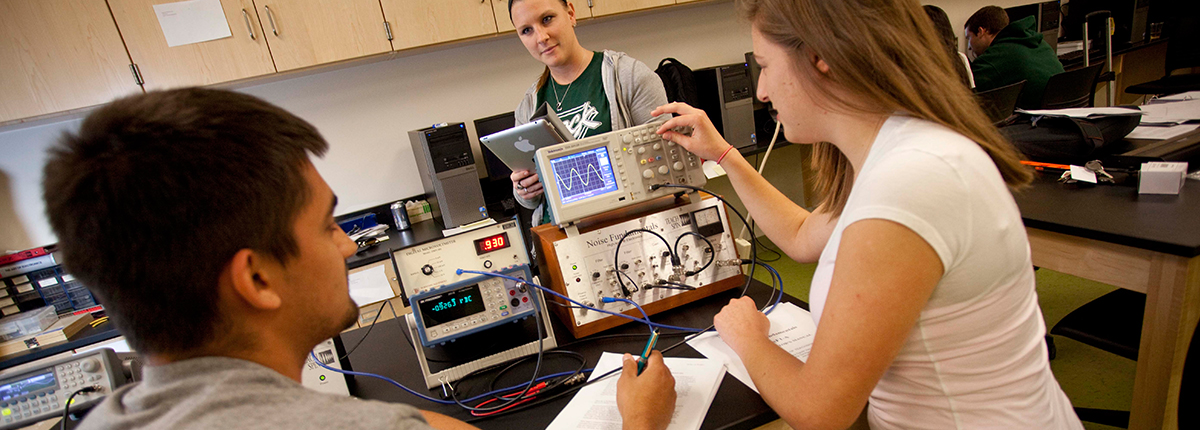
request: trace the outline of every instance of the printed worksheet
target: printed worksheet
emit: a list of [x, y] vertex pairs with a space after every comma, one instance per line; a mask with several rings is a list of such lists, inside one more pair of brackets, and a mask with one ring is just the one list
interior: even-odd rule
[[[725, 367], [722, 363], [707, 359], [667, 357], [664, 361], [675, 379], [676, 407], [668, 430], [694, 430], [699, 429], [725, 374]], [[605, 379], [582, 388], [549, 426], [548, 430], [561, 429], [621, 430], [622, 424], [616, 401], [617, 381], [620, 375], [619, 371]], [[589, 382], [611, 370], [621, 368], [623, 353], [604, 352], [590, 377]]]

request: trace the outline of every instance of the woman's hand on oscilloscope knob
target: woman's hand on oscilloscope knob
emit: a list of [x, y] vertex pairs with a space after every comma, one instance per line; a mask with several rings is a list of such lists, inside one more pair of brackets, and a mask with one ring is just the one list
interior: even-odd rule
[[510, 177], [518, 196], [526, 200], [532, 200], [540, 196], [544, 193], [543, 187], [538, 175], [526, 170], [513, 171]]
[[[704, 111], [683, 103], [675, 102], [657, 108], [650, 113], [655, 116], [666, 114], [678, 114], [665, 123], [656, 130], [664, 139], [679, 144], [689, 151], [704, 159], [716, 160], [730, 147], [729, 143], [722, 137]], [[691, 128], [692, 132], [688, 135], [680, 133], [675, 130]]]

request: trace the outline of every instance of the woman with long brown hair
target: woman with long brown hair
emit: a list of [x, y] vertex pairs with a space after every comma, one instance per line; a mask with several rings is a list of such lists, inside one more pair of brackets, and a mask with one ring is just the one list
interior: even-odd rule
[[[1028, 184], [1032, 174], [1020, 164], [1018, 154], [987, 119], [957, 75], [925, 13], [916, 0], [738, 0], [740, 11], [751, 24], [755, 59], [762, 68], [757, 97], [772, 102], [789, 142], [815, 142], [813, 160], [822, 201], [812, 213], [796, 205], [766, 181], [718, 134], [704, 112], [683, 104], [664, 105], [653, 114], [679, 113], [658, 132], [706, 159], [719, 160], [739, 196], [765, 233], [795, 261], [818, 261], [810, 296], [811, 312], [818, 326], [811, 354], [803, 363], [768, 340], [769, 323], [749, 298], [733, 300], [714, 319], [721, 338], [739, 355], [767, 403], [794, 428], [844, 428], [852, 424], [866, 405], [872, 428], [1083, 428], [1051, 372], [1043, 340], [1045, 325], [1037, 302], [1028, 240], [1010, 190]], [[691, 137], [668, 131], [677, 126], [692, 126]]]

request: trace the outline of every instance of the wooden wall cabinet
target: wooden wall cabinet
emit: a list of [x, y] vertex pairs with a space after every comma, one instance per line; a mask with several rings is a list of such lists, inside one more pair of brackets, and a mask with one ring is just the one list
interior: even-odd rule
[[[399, 50], [493, 34], [497, 32], [497, 18], [490, 0], [381, 0], [384, 15], [390, 24], [394, 35], [393, 48]], [[507, 7], [505, 2], [505, 16], [507, 18]]]
[[[591, 16], [598, 17], [615, 14], [671, 5], [675, 4], [677, 0], [590, 0], [592, 4], [591, 7]], [[577, 12], [581, 5], [577, 3]]]
[[379, 0], [254, 0], [255, 4], [276, 69], [281, 72], [325, 63], [329, 63], [391, 51], [392, 47], [385, 25], [384, 17]]
[[104, 0], [0, 0], [0, 73], [0, 122], [4, 122], [101, 104], [118, 97], [142, 91], [129, 68], [130, 60]]
[[253, 2], [249, 0], [220, 0], [232, 37], [169, 48], [152, 5], [173, 2], [178, 0], [108, 0], [113, 15], [129, 50], [129, 54], [141, 73], [145, 88], [149, 90], [188, 86], [200, 86], [264, 75], [276, 72]]
[[511, 20], [508, 9], [508, 0], [490, 0], [492, 4], [497, 30], [500, 33], [516, 30]]

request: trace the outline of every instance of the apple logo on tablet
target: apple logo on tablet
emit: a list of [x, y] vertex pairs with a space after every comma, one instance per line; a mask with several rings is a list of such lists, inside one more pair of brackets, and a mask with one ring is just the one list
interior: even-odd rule
[[532, 145], [528, 139], [524, 139], [520, 136], [518, 136], [518, 140], [513, 144], [516, 148], [524, 152], [533, 152], [536, 148]]

